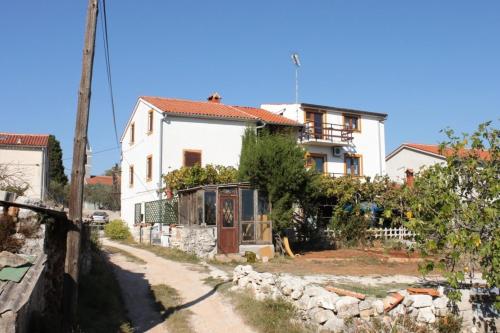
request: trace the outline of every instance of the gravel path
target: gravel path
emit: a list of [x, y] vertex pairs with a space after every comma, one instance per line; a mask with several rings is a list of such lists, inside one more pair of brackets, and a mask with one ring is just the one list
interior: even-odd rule
[[114, 265], [117, 278], [124, 293], [124, 299], [133, 325], [137, 332], [168, 332], [159, 313], [154, 307], [153, 301], [149, 293], [149, 285], [165, 284], [177, 290], [184, 301], [183, 308], [187, 308], [193, 313], [191, 317], [191, 325], [197, 333], [251, 333], [256, 332], [246, 325], [233, 309], [230, 303], [226, 300], [211, 287], [203, 283], [202, 279], [209, 275], [201, 272], [198, 265], [185, 264], [164, 259], [150, 252], [104, 239], [102, 244], [115, 247], [128, 252], [144, 260], [147, 264], [140, 264], [128, 261], [121, 254], [110, 255], [110, 260]]

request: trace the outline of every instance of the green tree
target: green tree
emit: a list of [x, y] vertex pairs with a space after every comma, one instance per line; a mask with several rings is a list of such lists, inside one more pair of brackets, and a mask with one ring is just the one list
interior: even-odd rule
[[231, 183], [237, 181], [237, 171], [235, 168], [218, 165], [207, 165], [203, 167], [197, 164], [192, 167], [180, 167], [182, 168], [170, 172], [164, 176], [164, 181], [167, 187], [174, 191], [202, 185]]
[[[441, 151], [446, 157], [446, 164], [437, 164], [427, 169], [416, 177], [413, 193], [412, 210], [414, 216], [410, 221], [409, 225], [417, 234], [416, 240], [422, 253], [440, 258], [439, 262], [429, 261], [421, 268], [426, 273], [438, 267], [446, 272], [446, 276], [452, 288], [458, 288], [468, 275], [479, 269], [490, 287], [498, 287], [500, 280], [500, 225], [499, 221], [500, 201], [500, 190], [499, 131], [488, 122], [480, 125], [472, 135], [464, 134], [460, 137], [456, 136], [452, 130], [445, 130], [448, 140], [441, 145]], [[453, 293], [451, 297], [458, 297], [457, 293]]]
[[294, 220], [294, 212], [298, 212], [297, 207], [304, 208], [305, 198], [309, 195], [313, 195], [314, 191], [311, 187], [314, 182], [314, 178], [318, 176], [316, 172], [305, 168], [305, 150], [297, 144], [296, 136], [291, 132], [271, 133], [265, 130], [256, 135], [255, 128], [248, 127], [242, 139], [242, 148], [240, 157], [239, 174], [239, 180], [249, 182], [267, 194], [272, 204], [272, 211], [273, 225], [276, 230], [280, 231], [291, 226]]
[[113, 187], [108, 185], [98, 184], [92, 184], [90, 185], [86, 185], [84, 189], [84, 197], [85, 201], [92, 203], [101, 208], [115, 211], [120, 209], [120, 201], [115, 199], [116, 197], [113, 192]]
[[64, 166], [62, 161], [63, 153], [61, 148], [60, 143], [55, 137], [54, 135], [49, 135], [48, 147], [49, 165], [49, 176], [50, 180], [55, 182], [59, 184], [65, 185], [68, 183], [68, 179], [64, 171]]

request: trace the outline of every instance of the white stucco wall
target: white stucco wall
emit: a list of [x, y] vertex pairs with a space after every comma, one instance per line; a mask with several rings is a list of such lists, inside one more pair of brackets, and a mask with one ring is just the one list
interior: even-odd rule
[[418, 172], [424, 168], [438, 163], [444, 163], [444, 158], [421, 152], [404, 147], [390, 158], [386, 162], [387, 174], [392, 180], [400, 183], [404, 182], [406, 177], [405, 172], [408, 169], [413, 169], [414, 173]]
[[[241, 138], [244, 133], [247, 123], [231, 120], [205, 119], [168, 116], [163, 123], [163, 142], [162, 175], [183, 166], [184, 150], [201, 150], [202, 165], [213, 164], [238, 167], [241, 148]], [[148, 111], [152, 109], [152, 106], [140, 100], [123, 136], [122, 147], [121, 217], [130, 225], [134, 223], [134, 211], [136, 203], [142, 203], [158, 199], [159, 160], [160, 124], [164, 113], [154, 109], [153, 133], [147, 134], [147, 127]], [[152, 180], [146, 181], [146, 160], [149, 155], [153, 156]], [[135, 144], [130, 144], [130, 123], [135, 123]], [[129, 186], [129, 165], [134, 165], [134, 186]], [[144, 204], [142, 210], [144, 214]]]
[[[343, 153], [353, 153], [362, 155], [362, 166], [363, 176], [375, 177], [377, 175], [383, 175], [386, 173], [385, 156], [385, 127], [384, 122], [381, 117], [361, 114], [361, 132], [357, 132], [353, 133], [353, 140], [351, 145], [342, 148], [343, 152], [340, 157], [334, 156], [332, 147], [323, 147], [311, 144], [305, 144], [304, 146], [310, 153], [319, 153], [327, 155], [327, 172], [331, 173], [344, 174], [344, 158]], [[286, 117], [304, 123], [305, 112], [299, 104], [262, 104], [262, 108], [275, 113], [281, 113]], [[343, 124], [343, 112], [327, 109], [320, 109], [326, 113], [326, 123]]]
[[24, 182], [30, 186], [24, 194], [25, 196], [43, 200], [46, 194], [48, 178], [48, 162], [46, 150], [41, 148], [0, 147], [0, 166], [7, 168], [7, 172], [14, 173], [19, 180], [18, 185]]

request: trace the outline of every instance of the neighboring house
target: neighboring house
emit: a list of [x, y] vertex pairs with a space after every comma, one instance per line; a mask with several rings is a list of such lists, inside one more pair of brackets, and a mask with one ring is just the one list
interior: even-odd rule
[[384, 122], [387, 118], [387, 114], [335, 107], [302, 103], [300, 104], [262, 104], [261, 108], [297, 121], [304, 125], [300, 137], [300, 142], [306, 149], [308, 153], [308, 165], [315, 168], [320, 172], [336, 177], [347, 175], [359, 177], [366, 176], [373, 177], [385, 174], [385, 139]]
[[28, 197], [44, 200], [46, 199], [49, 180], [49, 168], [48, 147], [49, 135], [45, 135], [6, 133], [0, 132], [0, 170], [11, 175], [11, 179], [18, 185], [28, 184], [28, 188], [24, 195]]
[[[111, 176], [91, 176], [89, 177], [84, 179], [85, 186], [86, 185], [99, 185], [108, 186], [111, 188], [113, 185], [113, 177]], [[89, 210], [97, 210], [102, 208], [92, 202], [86, 201], [84, 203], [84, 209]]]
[[226, 105], [221, 103], [221, 97], [217, 94], [213, 94], [205, 101], [195, 101], [145, 96], [138, 99], [121, 139], [122, 160], [121, 165], [122, 174], [121, 191], [121, 218], [130, 225], [141, 221], [145, 203], [160, 199], [161, 175], [185, 166], [214, 164], [237, 167], [241, 151], [242, 137], [248, 124], [260, 127], [290, 126], [301, 127], [297, 122], [265, 110], [257, 108]]

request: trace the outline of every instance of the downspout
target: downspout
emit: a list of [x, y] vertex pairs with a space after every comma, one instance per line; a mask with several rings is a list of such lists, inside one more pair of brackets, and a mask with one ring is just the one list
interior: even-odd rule
[[163, 218], [162, 214], [163, 212], [161, 204], [162, 196], [162, 185], [163, 153], [163, 126], [165, 121], [167, 117], [166, 113], [163, 113], [163, 114], [160, 121], [160, 132], [159, 153], [158, 186], [158, 200], [160, 200], [159, 218], [160, 224], [159, 228], [160, 236], [161, 238], [162, 230], [162, 226]]

